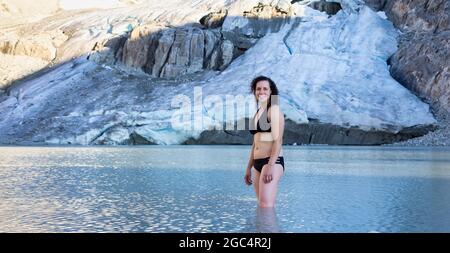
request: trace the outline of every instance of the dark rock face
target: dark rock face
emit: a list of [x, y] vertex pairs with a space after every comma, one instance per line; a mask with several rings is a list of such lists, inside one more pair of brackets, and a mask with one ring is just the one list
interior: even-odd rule
[[203, 69], [222, 70], [236, 57], [233, 44], [227, 40], [223, 40], [219, 30], [210, 29], [206, 29], [196, 26], [190, 26], [175, 28], [165, 28], [152, 25], [136, 27], [125, 42], [121, 51], [117, 56], [123, 64], [129, 67], [140, 69], [149, 74], [155, 77], [172, 78], [187, 74], [195, 73]]
[[364, 0], [367, 5], [375, 11], [379, 11], [383, 10], [383, 9], [385, 5], [387, 0]]
[[[285, 125], [283, 144], [291, 145], [292, 144], [319, 144], [342, 145], [376, 145], [392, 143], [405, 140], [423, 135], [430, 131], [435, 129], [434, 126], [417, 126], [403, 129], [398, 133], [376, 130], [367, 131], [356, 128], [346, 128], [331, 124], [315, 122], [313, 121], [307, 124], [298, 124], [288, 119]], [[198, 139], [191, 138], [182, 144], [252, 144], [253, 140], [253, 136], [247, 131], [239, 131], [209, 130], [201, 133]]]
[[199, 138], [195, 139], [191, 138], [184, 142], [183, 144], [201, 144], [199, 145], [208, 144], [213, 144], [217, 145], [222, 144], [250, 144], [251, 146], [253, 140], [251, 134], [247, 131], [235, 131], [213, 130], [208, 130], [201, 133]]
[[405, 31], [409, 31], [422, 32], [420, 31], [438, 32], [450, 29], [450, 2], [447, 0], [387, 0], [384, 9], [389, 19], [393, 22], [395, 26]]
[[222, 28], [223, 37], [230, 41], [238, 48], [243, 49], [247, 49], [251, 47], [262, 37], [271, 32], [277, 32], [286, 24], [290, 22], [293, 15], [293, 11], [290, 7], [290, 5], [283, 5], [281, 0], [277, 5], [268, 5], [260, 3], [252, 8], [241, 13], [237, 13], [237, 16], [229, 16], [225, 21]]
[[308, 5], [308, 6], [312, 8], [326, 13], [329, 15], [333, 15], [335, 14], [342, 9], [342, 5], [341, 7], [340, 3], [334, 2], [330, 2], [322, 0], [321, 1], [313, 2]]
[[357, 128], [346, 128], [339, 126], [326, 123], [297, 124], [287, 119], [286, 124], [286, 128], [284, 136], [285, 142], [287, 144], [297, 143], [298, 144], [319, 144], [342, 145], [378, 145], [400, 141], [423, 135], [434, 128], [430, 126], [420, 126], [409, 128], [404, 128], [401, 132], [395, 133], [378, 130], [372, 130], [368, 131]]
[[400, 29], [403, 33], [400, 38], [399, 43], [399, 49], [390, 59], [391, 66], [390, 71], [392, 76], [403, 85], [415, 93], [416, 95], [429, 101], [434, 110], [450, 113], [450, 5], [450, 1], [446, 0], [365, 0], [368, 5], [376, 10], [383, 10], [396, 27]]
[[134, 132], [130, 134], [130, 137], [127, 144], [134, 145], [156, 145], [156, 143], [151, 141], [146, 138], [135, 132]]
[[433, 36], [428, 33], [421, 33], [409, 34], [409, 36], [404, 36], [400, 41], [400, 45], [399, 50], [395, 53], [391, 59], [391, 67], [390, 72], [393, 77], [412, 91], [419, 96], [429, 101], [434, 108], [443, 109], [450, 112], [450, 66], [449, 62], [450, 58], [450, 30], [441, 32]]
[[226, 10], [221, 10], [217, 12], [212, 12], [206, 15], [199, 20], [199, 23], [208, 28], [214, 29], [217, 28], [221, 27], [227, 15], [227, 10], [225, 9]]

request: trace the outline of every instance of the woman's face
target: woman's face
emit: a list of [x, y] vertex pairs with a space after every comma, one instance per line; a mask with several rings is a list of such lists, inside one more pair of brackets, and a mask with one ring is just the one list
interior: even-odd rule
[[265, 102], [269, 98], [271, 93], [270, 84], [267, 80], [264, 80], [257, 82], [255, 90], [255, 96], [258, 102]]

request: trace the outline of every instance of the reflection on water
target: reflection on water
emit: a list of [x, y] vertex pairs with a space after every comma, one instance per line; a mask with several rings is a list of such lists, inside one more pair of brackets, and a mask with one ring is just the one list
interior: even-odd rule
[[275, 208], [271, 207], [259, 207], [259, 205], [256, 209], [256, 231], [264, 233], [277, 233], [281, 232], [279, 227]]
[[280, 183], [276, 207], [268, 209], [259, 208], [252, 187], [244, 185], [243, 178], [250, 147], [246, 146], [140, 146], [136, 147], [0, 147], [0, 232], [348, 232], [450, 232], [450, 148], [346, 147], [313, 146], [305, 147], [285, 147], [286, 171]]

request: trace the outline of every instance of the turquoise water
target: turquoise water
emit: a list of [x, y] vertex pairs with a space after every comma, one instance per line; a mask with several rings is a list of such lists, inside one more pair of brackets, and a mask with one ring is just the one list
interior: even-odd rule
[[286, 172], [280, 183], [276, 209], [258, 209], [252, 186], [245, 186], [243, 179], [250, 146], [127, 146], [123, 147], [0, 147], [0, 232], [450, 232], [450, 148], [438, 148], [318, 146], [284, 146]]

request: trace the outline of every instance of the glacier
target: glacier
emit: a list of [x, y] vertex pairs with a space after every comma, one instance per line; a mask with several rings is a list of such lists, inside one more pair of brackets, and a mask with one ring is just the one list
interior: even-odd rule
[[[280, 92], [281, 107], [287, 119], [296, 124], [320, 123], [365, 131], [382, 131], [395, 134], [409, 128], [434, 125], [436, 122], [428, 106], [390, 76], [388, 59], [397, 49], [398, 32], [389, 21], [366, 6], [360, 1], [339, 1], [344, 9], [331, 16], [307, 6], [300, 1], [292, 4], [287, 1], [194, 1], [182, 4], [193, 6], [182, 15], [177, 7], [182, 1], [171, 0], [161, 4], [168, 13], [163, 19], [168, 20], [174, 17], [172, 26], [199, 19], [207, 11], [227, 7], [230, 11], [224, 22], [222, 29], [230, 31], [247, 25], [244, 18], [237, 16], [240, 12], [257, 4], [290, 5], [296, 14], [278, 31], [266, 34], [222, 71], [205, 70], [176, 80], [153, 78], [140, 71], [125, 70], [120, 66], [100, 64], [86, 59], [85, 55], [64, 58], [62, 63], [33, 78], [29, 78], [7, 90], [0, 98], [0, 144], [78, 144], [82, 145], [99, 144], [180, 144], [199, 137], [204, 132], [228, 124], [232, 125], [252, 117], [257, 107], [250, 93], [250, 80], [259, 75], [269, 76], [276, 82]], [[77, 40], [77, 46], [84, 41], [112, 37], [111, 30], [117, 34], [129, 32], [132, 28], [150, 17], [143, 14], [142, 7], [118, 7], [105, 22], [105, 16], [82, 16], [69, 22], [93, 19], [97, 24], [88, 26], [90, 30]], [[236, 105], [226, 103], [226, 96], [245, 99], [245, 108], [237, 109], [231, 118], [225, 112], [233, 112]], [[190, 117], [175, 128], [174, 118], [184, 113]], [[177, 107], [177, 98], [184, 102], [181, 108]], [[145, 6], [149, 9], [154, 2], [149, 1]], [[162, 19], [161, 12], [153, 18]], [[196, 9], [197, 5], [205, 8]]]

